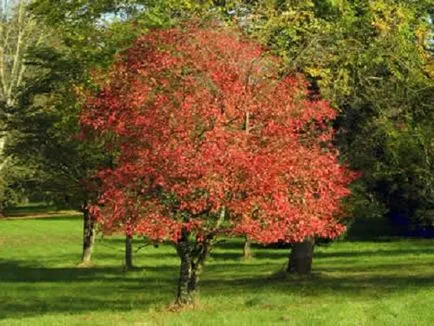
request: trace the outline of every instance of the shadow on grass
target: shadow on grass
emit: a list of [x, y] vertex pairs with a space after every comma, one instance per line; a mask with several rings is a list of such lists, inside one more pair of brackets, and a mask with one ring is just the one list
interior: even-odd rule
[[[432, 249], [424, 247], [425, 248], [404, 249], [388, 250], [379, 249], [379, 250], [344, 251], [318, 251], [314, 253], [314, 259], [348, 258], [367, 257], [384, 257], [408, 255], [412, 256], [425, 255], [434, 255], [434, 245]], [[269, 250], [263, 248], [253, 251], [253, 259], [287, 259], [290, 253], [290, 249]], [[242, 259], [242, 248], [237, 248], [240, 250], [224, 251], [214, 250], [210, 256], [217, 260], [237, 260]]]
[[401, 275], [385, 275], [373, 273], [367, 275], [359, 276], [349, 273], [345, 275], [335, 276], [330, 276], [322, 272], [315, 272], [309, 277], [305, 278], [289, 277], [285, 277], [279, 274], [266, 277], [240, 277], [232, 280], [226, 279], [222, 281], [220, 278], [212, 279], [206, 279], [201, 282], [201, 287], [206, 295], [211, 296], [217, 294], [221, 296], [238, 296], [242, 293], [260, 294], [265, 297], [276, 293], [308, 297], [328, 295], [332, 296], [339, 295], [346, 299], [359, 298], [370, 301], [390, 295], [395, 295], [401, 293], [405, 294], [420, 289], [432, 288], [434, 285], [434, 275], [419, 275], [413, 276]]
[[[378, 257], [405, 256], [434, 255], [434, 246], [429, 249], [426, 244], [416, 248], [406, 249], [399, 248], [393, 249], [385, 249], [350, 251], [336, 251], [324, 249], [315, 251], [314, 255], [314, 259], [328, 259], [372, 257]], [[210, 256], [212, 260], [232, 261], [238, 261], [243, 259], [242, 242], [234, 243], [220, 243], [214, 247]], [[149, 258], [176, 258], [178, 257], [174, 248], [169, 252], [164, 245], [155, 247], [151, 244], [143, 246], [144, 242], [135, 241], [134, 246], [134, 253], [142, 255]], [[256, 244], [253, 253], [253, 259], [280, 259], [284, 260], [288, 258], [290, 253], [290, 249], [268, 249]], [[103, 239], [97, 239], [97, 245], [106, 246], [122, 246], [126, 240], [119, 238], [105, 238]], [[98, 254], [99, 258], [108, 258], [112, 255], [107, 254], [105, 255]]]
[[[37, 266], [35, 262], [29, 262], [0, 260], [0, 318], [19, 318], [50, 313], [61, 313], [74, 314], [106, 310], [115, 311], [125, 311], [138, 309], [145, 311], [153, 306], [163, 306], [173, 300], [177, 280], [178, 266], [174, 264], [158, 264], [158, 266], [146, 266], [137, 271], [124, 274], [119, 266], [110, 266], [87, 268], [50, 268]], [[370, 263], [360, 266], [347, 266], [343, 267], [325, 266], [315, 272], [312, 276], [305, 278], [290, 277], [283, 273], [271, 274], [277, 265], [261, 262], [258, 256], [249, 263], [240, 263], [239, 261], [225, 262], [217, 254], [217, 259], [211, 260], [207, 266], [200, 285], [202, 295], [209, 297], [218, 296], [242, 296], [244, 292], [266, 297], [278, 293], [289, 296], [294, 295], [305, 297], [328, 295], [341, 295], [347, 298], [362, 297], [368, 301], [392, 294], [407, 293], [411, 290], [434, 287], [434, 266], [430, 263], [419, 264], [423, 272], [411, 273], [414, 263], [408, 262], [386, 264]], [[389, 254], [386, 250], [380, 254]]]
[[9, 215], [3, 218], [1, 218], [5, 221], [13, 221], [20, 222], [24, 220], [33, 220], [49, 222], [58, 221], [76, 221], [78, 222], [82, 220], [82, 216], [81, 213], [69, 212], [65, 213], [59, 212], [60, 213], [55, 213], [48, 215], [47, 214], [35, 215], [28, 216], [24, 215]]
[[38, 205], [34, 206], [31, 205], [27, 206], [11, 207], [5, 210], [5, 217], [8, 219], [28, 219], [39, 218], [44, 217], [42, 218], [61, 216], [75, 215], [79, 216], [83, 215], [79, 211], [68, 209], [57, 208], [53, 206]]
[[48, 205], [42, 204], [37, 204], [33, 205], [21, 206], [13, 207], [9, 207], [5, 210], [6, 215], [28, 215], [38, 213], [36, 214], [43, 213], [50, 213], [56, 210], [56, 208], [57, 207]]
[[318, 252], [314, 254], [316, 258], [335, 258], [368, 257], [388, 257], [392, 256], [415, 255], [425, 255], [430, 254], [434, 255], [434, 246], [433, 249], [426, 249], [428, 248], [422, 249], [418, 248], [412, 249], [407, 249], [385, 250], [372, 250], [352, 251], [330, 252]]
[[[83, 283], [95, 281], [114, 282], [136, 282], [138, 278], [130, 278], [125, 274], [121, 265], [117, 266], [108, 266], [102, 267], [98, 266], [82, 268], [78, 267], [60, 268], [51, 268], [34, 266], [17, 261], [8, 261], [0, 260], [0, 283], [11, 283], [15, 282], [28, 283], [49, 282], [50, 283], [75, 282]], [[168, 271], [174, 267], [173, 265], [160, 265], [157, 267], [145, 267], [137, 268], [136, 272], [150, 271], [151, 272], [158, 272], [161, 279], [167, 279]]]
[[[267, 298], [275, 293], [283, 295], [306, 297], [328, 295], [341, 295], [347, 298], [361, 297], [367, 300], [372, 300], [392, 294], [408, 293], [414, 290], [434, 287], [434, 259], [425, 256], [434, 254], [433, 250], [428, 243], [412, 244], [412, 248], [406, 247], [385, 249], [350, 251], [343, 248], [339, 251], [323, 249], [315, 253], [315, 259], [322, 263], [314, 266], [320, 266], [311, 277], [305, 278], [289, 277], [283, 273], [271, 274], [282, 268], [289, 254], [289, 249], [267, 249], [254, 245], [254, 258], [246, 263], [241, 262], [243, 239], [233, 239], [217, 244], [206, 267], [200, 285], [202, 295], [209, 297], [234, 296], [242, 296], [250, 293]], [[97, 266], [90, 268], [65, 267], [55, 268], [40, 266], [38, 261], [0, 260], [0, 318], [20, 318], [51, 313], [76, 314], [98, 311], [125, 311], [138, 309], [145, 311], [154, 306], [164, 306], [174, 299], [178, 270], [178, 262], [175, 251], [163, 246], [159, 248], [148, 248], [142, 252], [135, 263], [140, 266], [143, 261], [146, 265], [138, 270], [127, 273], [122, 272], [121, 260], [117, 266]], [[110, 250], [95, 254], [96, 261], [115, 261], [117, 257], [111, 249], [112, 246], [122, 253], [123, 238], [105, 238], [98, 246], [107, 244]], [[56, 257], [56, 263], [74, 259], [68, 255]], [[425, 260], [417, 262], [406, 259], [408, 255], [420, 256]], [[397, 257], [390, 263], [381, 260], [381, 257]], [[73, 218], [63, 217], [68, 220]]]
[[69, 268], [49, 268], [36, 266], [26, 262], [0, 260], [0, 319], [29, 317], [52, 313], [76, 314], [106, 310], [117, 311], [125, 311], [137, 309], [149, 309], [151, 305], [162, 305], [170, 303], [173, 299], [177, 272], [173, 265], [165, 265], [149, 268], [143, 267], [131, 272], [125, 273], [120, 266], [112, 266], [84, 268], [73, 267]]
[[0, 313], [0, 320], [8, 318], [15, 319], [21, 319], [27, 317], [41, 316], [47, 314], [59, 313], [66, 314], [76, 314], [89, 312], [108, 311], [120, 311], [124, 312], [136, 309], [139, 307], [148, 308], [155, 302], [146, 298], [136, 299], [133, 306], [129, 301], [120, 299], [111, 300], [108, 292], [98, 298], [94, 297], [90, 298], [84, 294], [71, 296], [57, 296], [41, 299], [40, 300], [31, 298], [18, 302], [11, 301], [3, 303]]

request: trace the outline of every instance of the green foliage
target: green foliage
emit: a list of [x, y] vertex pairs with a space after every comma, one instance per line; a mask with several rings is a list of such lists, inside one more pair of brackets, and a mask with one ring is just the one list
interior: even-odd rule
[[[254, 1], [134, 0], [73, 1], [35, 0], [30, 5], [31, 12], [41, 24], [50, 30], [51, 38], [33, 50], [28, 59], [34, 69], [28, 80], [35, 82], [21, 98], [21, 106], [27, 108], [20, 119], [25, 126], [27, 135], [36, 133], [28, 130], [33, 125], [44, 131], [37, 137], [42, 144], [44, 139], [56, 139], [57, 145], [49, 145], [44, 153], [55, 153], [65, 146], [67, 154], [63, 161], [73, 162], [87, 159], [93, 150], [82, 151], [78, 140], [72, 140], [80, 107], [73, 90], [75, 86], [91, 86], [90, 72], [95, 69], [107, 69], [116, 55], [126, 49], [138, 35], [152, 28], [168, 26], [199, 17], [203, 19], [216, 17], [231, 24], [235, 23], [286, 61], [286, 73], [299, 72], [306, 74], [312, 83], [312, 92], [318, 92], [342, 112], [336, 123], [337, 141], [342, 150], [342, 159], [363, 172], [363, 183], [355, 194], [352, 210], [356, 216], [366, 215], [381, 216], [386, 210], [404, 212], [420, 219], [428, 220], [432, 213], [432, 182], [434, 173], [431, 161], [433, 136], [431, 132], [434, 119], [434, 76], [432, 8], [433, 0], [398, 1], [390, 0], [305, 0], [301, 1], [279, 0]], [[39, 148], [37, 143], [26, 140], [14, 141], [22, 148]], [[58, 179], [41, 174], [37, 179]], [[63, 139], [70, 139], [69, 145], [60, 145]], [[56, 157], [45, 156], [47, 163]], [[59, 177], [59, 186], [67, 182]], [[54, 165], [52, 170], [61, 170], [59, 165]], [[89, 161], [82, 166], [93, 166]]]
[[25, 197], [26, 189], [25, 191], [26, 185], [20, 182], [23, 177], [29, 178], [29, 174], [31, 173], [31, 170], [21, 165], [17, 162], [12, 159], [8, 159], [2, 168], [1, 172], [2, 174], [0, 178], [0, 217], [3, 212], [3, 209], [9, 206], [17, 204], [21, 202]]
[[39, 76], [33, 80], [32, 87], [27, 89], [22, 95], [19, 103], [21, 109], [10, 115], [8, 124], [11, 134], [14, 135], [6, 148], [6, 152], [17, 160], [32, 168], [32, 179], [25, 175], [21, 176], [21, 183], [25, 183], [28, 196], [44, 192], [50, 199], [67, 206], [77, 208], [88, 199], [89, 194], [83, 180], [90, 176], [95, 168], [108, 160], [101, 150], [101, 145], [84, 143], [77, 138], [79, 129], [78, 122], [78, 116], [80, 108], [72, 89], [75, 82], [81, 81], [83, 74], [83, 69], [76, 60], [59, 51], [49, 47], [46, 43], [43, 47], [35, 48], [29, 55], [27, 64], [39, 71]]
[[31, 183], [24, 174], [21, 182], [26, 184], [29, 195], [40, 192], [48, 193], [51, 199], [68, 206], [77, 208], [84, 202], [94, 198], [96, 187], [89, 191], [89, 184], [82, 181], [91, 179], [97, 168], [113, 165], [115, 153], [104, 153], [102, 143], [85, 143], [78, 138], [81, 105], [79, 93], [84, 89], [93, 89], [92, 73], [96, 70], [104, 70], [112, 64], [117, 54], [129, 47], [138, 36], [151, 28], [166, 26], [204, 11], [211, 3], [190, 1], [115, 1], [111, 0], [62, 2], [51, 0], [34, 0], [29, 6], [30, 13], [47, 31], [46, 41], [31, 49], [27, 56], [27, 66], [32, 68], [38, 74], [31, 76], [32, 86], [21, 95], [19, 101], [21, 109], [10, 116], [9, 129], [15, 133], [15, 139], [8, 144], [7, 151], [21, 162], [26, 162], [34, 167], [34, 175]]
[[[373, 219], [382, 218], [387, 212], [385, 205], [374, 196], [367, 191], [366, 186], [364, 180], [360, 180], [351, 185], [352, 196], [348, 197], [346, 201], [347, 208], [349, 212], [349, 216], [355, 217], [363, 219]], [[348, 222], [351, 226], [352, 221]]]
[[160, 6], [144, 11], [139, 2], [97, 1], [78, 1], [71, 3], [61, 3], [50, 1], [32, 1], [29, 11], [48, 32], [45, 41], [32, 48], [26, 56], [27, 67], [31, 67], [37, 74], [29, 76], [30, 86], [21, 93], [17, 104], [21, 109], [10, 113], [8, 125], [9, 132], [14, 134], [6, 149], [9, 154], [33, 169], [31, 181], [27, 175], [22, 175], [21, 183], [26, 185], [27, 193], [32, 196], [36, 193], [46, 193], [51, 200], [67, 206], [77, 208], [94, 197], [97, 189], [89, 183], [97, 168], [112, 165], [114, 152], [106, 154], [101, 143], [82, 142], [79, 138], [79, 117], [81, 106], [79, 92], [84, 88], [92, 88], [92, 71], [96, 69], [104, 69], [110, 66], [116, 54], [129, 46], [138, 35], [144, 32], [150, 27], [160, 26], [168, 23]]
[[210, 15], [208, 11], [214, 2], [205, 0], [198, 1], [192, 0], [104, 0], [100, 1], [84, 0], [60, 3], [56, 0], [34, 0], [30, 7], [31, 12], [38, 17], [40, 21], [54, 29], [55, 33], [62, 39], [65, 45], [87, 68], [108, 67], [113, 60], [113, 55], [127, 49], [132, 41], [150, 28], [166, 27], [179, 21], [199, 17], [203, 18]]
[[30, 165], [23, 162], [8, 154], [5, 150], [14, 139], [15, 135], [10, 132], [9, 119], [12, 114], [16, 114], [22, 108], [19, 104], [19, 99], [27, 89], [33, 87], [32, 78], [36, 72], [25, 64], [25, 57], [29, 53], [30, 48], [43, 41], [45, 28], [37, 24], [33, 16], [29, 15], [26, 6], [26, 1], [17, 0], [17, 1], [0, 0], [0, 122], [0, 215], [6, 205], [19, 201], [23, 196], [23, 186], [20, 182], [20, 178], [29, 178], [31, 174], [31, 169]]
[[[422, 210], [428, 215], [433, 206], [431, 188], [434, 172], [431, 162], [433, 137], [432, 128], [434, 105], [432, 65], [433, 59], [431, 49], [433, 30], [431, 17], [433, 1], [418, 0], [410, 2], [386, 0], [282, 1], [270, 0], [265, 1], [239, 1], [239, 8], [245, 8], [243, 22], [249, 27], [245, 29], [254, 37], [259, 39], [278, 55], [286, 59], [289, 72], [300, 71], [308, 75], [313, 85], [312, 90], [320, 93], [342, 112], [335, 125], [338, 131], [337, 141], [342, 150], [342, 158], [363, 173], [363, 195], [356, 193], [353, 210], [357, 216], [366, 214], [365, 205], [372, 215], [384, 215], [384, 204], [389, 211], [405, 212], [414, 217]], [[366, 202], [361, 198], [372, 198]]]

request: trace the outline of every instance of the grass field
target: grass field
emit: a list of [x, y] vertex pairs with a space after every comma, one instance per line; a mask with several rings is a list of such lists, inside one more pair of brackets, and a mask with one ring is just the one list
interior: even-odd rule
[[178, 267], [178, 260], [171, 246], [145, 247], [135, 255], [135, 263], [141, 269], [127, 273], [122, 272], [123, 242], [121, 238], [101, 238], [96, 243], [93, 269], [76, 268], [81, 248], [81, 219], [76, 216], [51, 216], [47, 218], [0, 220], [0, 325], [280, 325], [434, 325], [434, 240], [397, 240], [386, 242], [338, 242], [326, 247], [316, 248], [313, 276], [303, 279], [283, 276], [280, 272], [286, 262], [287, 250], [254, 248], [254, 258], [246, 262], [240, 260], [242, 245], [241, 241], [233, 240], [220, 244], [212, 254], [201, 281], [200, 298], [195, 308], [173, 313], [167, 308], [174, 298]]

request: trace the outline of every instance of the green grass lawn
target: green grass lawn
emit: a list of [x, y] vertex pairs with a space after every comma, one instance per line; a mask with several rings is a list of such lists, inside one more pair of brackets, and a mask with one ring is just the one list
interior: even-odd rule
[[0, 220], [0, 325], [277, 325], [434, 325], [434, 240], [399, 240], [387, 242], [337, 242], [327, 247], [316, 248], [313, 276], [302, 279], [281, 276], [288, 252], [284, 249], [272, 249], [254, 248], [254, 258], [248, 262], [241, 261], [242, 242], [234, 240], [222, 243], [213, 252], [201, 280], [200, 298], [195, 308], [179, 312], [171, 312], [167, 307], [174, 299], [178, 268], [178, 260], [171, 246], [145, 247], [135, 255], [135, 263], [141, 269], [127, 273], [122, 272], [123, 242], [121, 238], [101, 238], [96, 243], [93, 268], [76, 268], [81, 251], [81, 221], [79, 217], [54, 216], [48, 218], [9, 220]]

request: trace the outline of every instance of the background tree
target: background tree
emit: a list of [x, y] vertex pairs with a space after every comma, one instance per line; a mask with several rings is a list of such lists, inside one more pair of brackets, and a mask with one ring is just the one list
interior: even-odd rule
[[[313, 85], [313, 89], [329, 100], [340, 113], [335, 125], [339, 133], [338, 143], [344, 157], [355, 168], [364, 172], [351, 204], [354, 214], [360, 217], [383, 216], [386, 209], [392, 216], [400, 213], [419, 220], [417, 211], [429, 211], [426, 207], [432, 207], [430, 191], [416, 191], [430, 187], [433, 171], [427, 158], [431, 150], [432, 138], [424, 131], [432, 120], [433, 104], [432, 93], [433, 79], [429, 69], [432, 65], [432, 1], [415, 1], [411, 2], [383, 0], [369, 1], [241, 1], [231, 3], [230, 17], [252, 35], [284, 59], [291, 70], [305, 73]], [[418, 146], [409, 138], [418, 139]]]
[[43, 42], [44, 28], [35, 21], [34, 17], [28, 12], [27, 7], [28, 0], [2, 0], [0, 3], [0, 216], [3, 212], [4, 206], [15, 199], [19, 199], [20, 193], [20, 188], [17, 184], [17, 180], [21, 177], [31, 173], [28, 166], [19, 164], [23, 162], [15, 159], [6, 153], [5, 149], [12, 136], [8, 131], [8, 119], [10, 115], [20, 110], [19, 99], [22, 94], [27, 88], [32, 87], [33, 76], [39, 72], [30, 69], [25, 63], [25, 58], [31, 48]]
[[84, 237], [82, 263], [89, 263], [91, 255], [95, 232], [92, 220], [87, 210], [87, 202], [96, 196], [96, 189], [85, 180], [91, 178], [93, 172], [97, 167], [106, 165], [110, 163], [110, 155], [104, 154], [99, 144], [85, 143], [79, 139], [78, 117], [80, 110], [80, 105], [72, 88], [75, 82], [81, 82], [81, 73], [80, 66], [75, 64], [65, 53], [59, 52], [49, 47], [40, 47], [32, 50], [31, 55], [27, 59], [27, 65], [33, 67], [39, 71], [39, 76], [33, 80], [33, 86], [21, 94], [20, 101], [21, 110], [10, 115], [8, 124], [11, 132], [14, 136], [6, 148], [6, 152], [12, 157], [31, 167], [32, 173], [21, 177], [20, 182], [25, 184], [27, 195], [31, 196], [43, 192], [48, 200], [53, 202], [60, 206], [79, 210], [84, 213]]
[[[17, 102], [22, 109], [8, 115], [8, 124], [9, 132], [15, 135], [5, 151], [18, 162], [25, 162], [27, 167], [32, 166], [32, 172], [21, 176], [17, 182], [23, 185], [29, 195], [43, 191], [49, 199], [60, 205], [84, 211], [84, 229], [82, 263], [89, 264], [95, 236], [95, 224], [87, 209], [87, 205], [96, 195], [96, 188], [87, 182], [96, 168], [111, 164], [111, 155], [104, 154], [100, 144], [83, 143], [79, 138], [78, 122], [81, 106], [79, 92], [82, 85], [89, 85], [91, 70], [107, 66], [116, 51], [127, 46], [130, 39], [135, 32], [130, 21], [112, 17], [109, 23], [103, 25], [98, 16], [90, 16], [85, 19], [77, 18], [76, 24], [57, 20], [53, 13], [65, 7], [52, 6], [51, 11], [42, 3], [35, 1], [30, 4], [31, 13], [45, 29], [46, 38], [44, 43], [36, 44], [29, 50], [25, 59], [27, 69], [33, 69], [39, 73], [29, 77], [33, 83], [19, 95]], [[108, 16], [113, 7], [101, 8], [101, 16], [105, 11]], [[39, 9], [47, 9], [42, 13]]]

